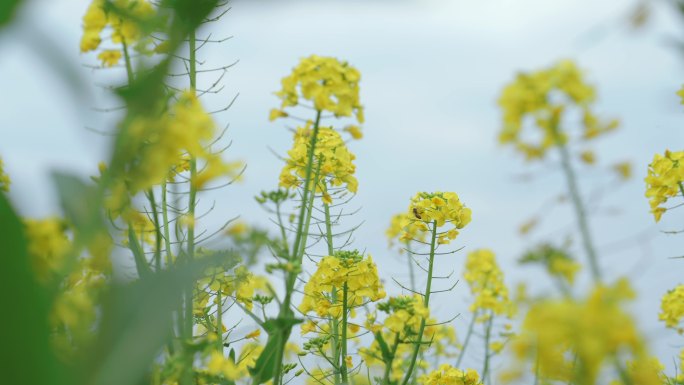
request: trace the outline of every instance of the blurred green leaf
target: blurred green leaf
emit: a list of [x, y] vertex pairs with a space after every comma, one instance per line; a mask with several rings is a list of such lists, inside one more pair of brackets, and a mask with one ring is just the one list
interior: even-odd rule
[[97, 186], [86, 182], [75, 176], [63, 173], [55, 172], [53, 176], [65, 217], [73, 226], [79, 236], [86, 242], [99, 232], [103, 226], [103, 220], [101, 212], [102, 203]]
[[171, 339], [172, 311], [180, 307], [183, 284], [190, 281], [194, 273], [190, 269], [155, 273], [142, 280], [125, 284], [115, 283], [104, 299], [101, 329], [91, 355], [90, 361], [84, 366], [89, 369], [84, 378], [85, 384], [100, 385], [130, 385], [139, 384], [148, 375], [150, 368], [163, 347]]
[[2, 27], [9, 23], [13, 18], [19, 6], [22, 2], [22, 0], [2, 0], [0, 3], [0, 27]]
[[32, 270], [22, 223], [4, 194], [0, 193], [0, 232], [3, 262], [0, 271], [0, 305], [4, 310], [0, 318], [0, 359], [2, 363], [2, 379], [4, 384], [60, 384], [65, 383], [60, 367], [54, 356], [49, 340], [48, 314], [50, 307], [45, 289], [37, 283]]
[[256, 361], [254, 367], [249, 369], [250, 373], [255, 384], [261, 384], [266, 382], [273, 378], [277, 351], [279, 350], [284, 338], [287, 339], [293, 326], [302, 322], [302, 319], [280, 317], [273, 319], [268, 319], [262, 324], [269, 336], [267, 343], [262, 352]]

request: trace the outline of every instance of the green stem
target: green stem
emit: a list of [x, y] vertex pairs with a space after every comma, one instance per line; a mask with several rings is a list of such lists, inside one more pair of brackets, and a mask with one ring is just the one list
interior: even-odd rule
[[163, 226], [165, 246], [166, 256], [166, 263], [167, 267], [171, 267], [173, 262], [173, 258], [170, 239], [169, 220], [168, 216], [167, 193], [167, 185], [165, 179], [161, 186], [161, 190], [162, 208], [161, 206], [162, 214]]
[[161, 271], [161, 248], [162, 238], [161, 227], [159, 222], [158, 213], [154, 191], [151, 189], [149, 189], [146, 194], [151, 207], [152, 214], [153, 218], [153, 223], [155, 227], [155, 251], [154, 255], [155, 267], [156, 271]]
[[489, 371], [490, 351], [490, 346], [491, 332], [493, 321], [494, 316], [492, 312], [490, 312], [490, 316], [486, 327], [484, 343], [485, 343], [484, 364], [482, 375], [482, 380], [485, 382]]
[[573, 204], [586, 254], [589, 261], [590, 270], [595, 283], [601, 283], [601, 272], [598, 263], [597, 255], [592, 240], [585, 208], [581, 199], [575, 173], [572, 167], [568, 150], [561, 138], [557, 124], [555, 124], [554, 133], [555, 133], [556, 143], [560, 153], [562, 166], [564, 171], [568, 188]]
[[477, 315], [478, 311], [476, 309], [471, 320], [469, 324], [463, 346], [456, 362], [456, 368], [459, 368], [463, 358], [465, 355], [466, 348], [467, 348], [471, 337], [473, 333], [475, 322], [476, 324]]
[[[188, 265], [194, 260], [195, 248], [195, 222], [196, 198], [197, 190], [194, 182], [197, 177], [197, 166], [195, 157], [192, 155], [189, 161], [190, 165], [190, 187], [188, 209], [188, 216], [191, 222], [188, 228], [187, 241], [186, 264]], [[193, 337], [193, 306], [194, 282], [190, 281], [185, 289], [184, 319], [183, 326], [183, 341], [189, 346]], [[189, 33], [189, 63], [190, 61], [189, 75], [190, 87], [194, 94], [196, 87], [196, 38], [194, 30]], [[191, 385], [193, 381], [193, 372], [192, 368], [194, 359], [193, 355], [186, 351], [185, 364], [184, 370], [181, 379], [181, 385]]]
[[[331, 335], [332, 336], [331, 347], [333, 355], [333, 360], [337, 366], [341, 368], [342, 364], [340, 364], [340, 356], [342, 356], [342, 361], [344, 361], [344, 355], [341, 355], [339, 348], [339, 322], [335, 317], [331, 317], [330, 321]], [[329, 205], [324, 203], [325, 224], [326, 230], [326, 238], [328, 253], [329, 256], [333, 256], [334, 252], [332, 232], [332, 228]], [[340, 384], [342, 380], [340, 371], [336, 370], [334, 374], [334, 384]], [[337, 302], [337, 294], [336, 287], [332, 286], [332, 298], [333, 306], [335, 306]], [[345, 304], [343, 304], [343, 312], [344, 308]]]
[[216, 296], [217, 307], [216, 320], [216, 331], [218, 335], [217, 344], [217, 348], [219, 352], [223, 352], [223, 331], [222, 316], [223, 312], [222, 305], [222, 300], [221, 289], [219, 286]]
[[390, 356], [391, 359], [390, 362], [385, 362], [385, 370], [384, 372], [382, 384], [385, 385], [390, 385], [390, 378], [393, 361], [400, 341], [398, 333], [395, 337], [394, 344], [393, 344]]
[[684, 184], [682, 182], [678, 182], [678, 184], [680, 192], [684, 198]]
[[316, 143], [319, 130], [319, 126], [321, 114], [321, 111], [319, 110], [316, 117], [311, 138], [307, 163], [305, 173], [303, 194], [302, 195], [302, 207], [301, 205], [298, 221], [298, 226], [291, 256], [292, 258], [297, 259], [298, 255], [300, 239], [303, 230], [304, 218], [306, 211], [306, 203], [308, 199], [309, 188], [313, 171], [313, 164], [315, 148]]
[[[321, 115], [321, 111], [317, 110], [316, 120], [315, 120], [309, 148], [308, 159], [306, 166], [302, 199], [298, 221], [298, 226], [292, 252], [290, 256], [291, 262], [297, 266], [301, 266], [303, 254], [300, 254], [302, 240], [304, 231], [304, 223], [310, 223], [311, 210], [307, 210], [307, 204], [309, 200], [309, 190], [312, 178], [313, 170], [313, 161], [318, 134]], [[297, 272], [287, 272], [285, 287], [285, 295], [279, 313], [278, 318], [289, 318], [292, 316], [291, 303], [293, 291], [297, 276]], [[280, 385], [281, 380], [282, 360], [286, 343], [291, 333], [291, 326], [281, 331], [280, 339], [275, 358], [275, 365], [272, 385]], [[315, 195], [315, 184], [314, 186], [311, 195]]]
[[122, 49], [124, 56], [125, 65], [129, 86], [133, 84], [134, 80], [134, 74], [130, 57], [128, 50], [128, 47], [124, 39], [124, 41], [122, 41]]
[[[424, 304], [426, 308], [429, 308], [429, 304], [433, 274], [435, 250], [436, 246], [437, 222], [433, 221], [432, 235], [430, 249], [429, 259], [428, 276], [424, 298]], [[407, 385], [411, 378], [422, 343], [422, 339], [426, 324], [426, 318], [422, 317], [420, 326], [415, 345], [408, 368], [403, 381], [402, 380], [402, 385]]]
[[342, 351], [341, 364], [341, 370], [342, 384], [347, 385], [348, 383], [347, 367], [346, 363], [347, 351], [347, 328], [348, 310], [347, 306], [348, 296], [348, 286], [345, 280], [343, 287], [343, 295], [342, 328], [341, 347]]

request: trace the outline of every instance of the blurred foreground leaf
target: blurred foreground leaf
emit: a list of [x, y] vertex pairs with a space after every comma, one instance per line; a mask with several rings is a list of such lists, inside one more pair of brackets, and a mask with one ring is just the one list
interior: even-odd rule
[[2, 27], [9, 23], [14, 17], [19, 5], [21, 4], [22, 0], [2, 0], [0, 3], [0, 27]]
[[0, 270], [0, 305], [4, 310], [0, 316], [0, 359], [2, 363], [2, 382], [6, 384], [63, 384], [61, 373], [49, 342], [49, 334], [48, 315], [50, 307], [45, 289], [36, 282], [27, 251], [27, 244], [24, 234], [23, 225], [4, 194], [0, 193], [0, 247], [2, 247], [2, 266]]

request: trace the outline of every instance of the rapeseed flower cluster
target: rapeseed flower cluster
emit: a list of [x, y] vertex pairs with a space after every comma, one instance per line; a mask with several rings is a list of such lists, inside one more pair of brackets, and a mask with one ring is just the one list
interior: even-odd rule
[[491, 250], [481, 249], [472, 252], [468, 254], [465, 267], [464, 278], [469, 286], [474, 299], [470, 309], [473, 313], [478, 312], [482, 312], [511, 317], [516, 311], [514, 303], [509, 298], [509, 293], [504, 281], [504, 276], [495, 259], [495, 255]]
[[[618, 120], [603, 121], [596, 116], [591, 107], [596, 98], [594, 87], [585, 82], [583, 74], [572, 61], [564, 60], [550, 68], [531, 73], [520, 73], [513, 82], [505, 87], [498, 102], [503, 110], [503, 128], [499, 136], [500, 142], [504, 144], [510, 143], [529, 160], [543, 158], [549, 148], [565, 143], [568, 139], [566, 133], [560, 130], [561, 116], [566, 108], [577, 107], [582, 117], [582, 139], [589, 140], [618, 127]], [[528, 141], [523, 134], [524, 122], [531, 118], [542, 134], [539, 142]], [[585, 160], [592, 161], [586, 155]]]
[[[317, 139], [315, 145], [313, 163], [310, 167], [318, 174], [318, 183], [316, 183], [316, 192], [322, 194], [324, 203], [332, 204], [332, 198], [328, 189], [344, 185], [345, 189], [352, 193], [356, 193], [358, 188], [358, 181], [354, 175], [356, 168], [353, 162], [356, 157], [348, 149], [338, 132], [331, 128], [323, 127], [318, 130]], [[295, 133], [293, 147], [288, 153], [289, 156], [280, 174], [280, 187], [291, 188], [300, 185], [305, 178], [311, 144], [311, 137], [313, 133], [310, 122], [304, 127], [298, 129]]]
[[[359, 100], [359, 83], [361, 76], [358, 70], [347, 63], [332, 57], [322, 57], [314, 55], [301, 59], [300, 63], [294, 68], [291, 74], [281, 80], [282, 89], [275, 93], [282, 101], [280, 110], [272, 110], [270, 116], [271, 120], [289, 115], [284, 109], [300, 105], [300, 99], [304, 99], [313, 103], [313, 107], [318, 111], [327, 111], [332, 113], [337, 117], [348, 117], [354, 115], [359, 123], [364, 123], [363, 108]], [[360, 132], [356, 126], [348, 129], [354, 138], [360, 137]]]
[[478, 373], [473, 369], [469, 369], [465, 371], [455, 368], [448, 364], [442, 364], [438, 369], [428, 374], [418, 377], [418, 383], [424, 385], [474, 385], [481, 384]]
[[[450, 192], [437, 192], [433, 193], [421, 192], [415, 195], [411, 200], [408, 212], [403, 219], [403, 233], [400, 239], [405, 240], [416, 239], [414, 234], [419, 234], [437, 231], [437, 229], [446, 225], [450, 228], [437, 234], [437, 242], [440, 244], [448, 244], [458, 236], [458, 230], [466, 226], [471, 220], [471, 210], [463, 205], [456, 193]], [[429, 227], [434, 223], [435, 229]]]
[[[151, 3], [144, 0], [116, 0], [112, 2], [114, 8], [105, 8], [105, 0], [93, 0], [89, 6], [83, 18], [83, 34], [80, 44], [81, 52], [95, 51], [101, 44], [103, 30], [108, 26], [112, 28], [111, 39], [112, 43], [131, 45], [140, 41], [142, 37], [140, 22], [151, 18], [156, 11]], [[122, 55], [122, 50], [108, 49], [101, 52], [98, 56], [104, 66], [112, 66], [118, 63]]]
[[654, 216], [657, 223], [661, 219], [662, 215], [668, 209], [662, 206], [670, 198], [684, 194], [684, 188], [682, 184], [684, 181], [684, 164], [680, 164], [684, 158], [684, 151], [672, 152], [668, 150], [663, 154], [656, 154], [648, 169], [648, 173], [645, 179], [647, 188], [645, 194], [649, 201], [651, 212]]
[[342, 301], [344, 288], [347, 292], [347, 309], [353, 309], [362, 305], [369, 301], [375, 302], [385, 297], [385, 291], [379, 278], [377, 268], [370, 255], [363, 257], [357, 250], [352, 251], [337, 251], [334, 256], [326, 256], [319, 261], [317, 269], [304, 287], [304, 297], [298, 309], [305, 314], [315, 311], [318, 316], [340, 318], [342, 315], [343, 305]]
[[66, 233], [67, 227], [66, 223], [62, 220], [57, 218], [48, 218], [43, 220], [27, 219], [24, 221], [25, 227], [25, 234], [28, 241], [28, 252], [32, 259], [33, 269], [39, 281], [46, 284], [51, 282], [54, 278], [61, 274], [67, 262], [67, 256], [71, 249], [71, 242]]
[[591, 385], [596, 383], [598, 375], [604, 364], [608, 364], [612, 366], [618, 356], [630, 355], [635, 361], [647, 358], [645, 345], [632, 317], [620, 307], [623, 302], [634, 297], [633, 292], [626, 281], [622, 280], [611, 287], [598, 285], [586, 300], [565, 299], [540, 301], [532, 306], [524, 320], [521, 333], [512, 342], [514, 354], [521, 361], [527, 359], [536, 363], [540, 377], [550, 380], [569, 381]]
[[232, 382], [249, 376], [249, 369], [254, 367], [256, 361], [264, 347], [256, 343], [248, 343], [243, 346], [239, 357], [235, 358], [227, 357], [221, 352], [217, 351], [213, 351], [210, 355], [206, 365], [206, 372], [212, 375], [221, 376]]
[[[418, 227], [414, 227], [406, 228], [404, 227], [407, 222], [410, 222], [410, 218], [407, 213], [400, 213], [393, 216], [390, 221], [390, 224], [385, 233], [388, 239], [389, 245], [391, 248], [395, 241], [405, 244], [411, 240], [417, 240], [424, 243], [426, 237], [426, 233], [422, 231], [419, 231]], [[405, 235], [405, 232], [410, 232], [411, 232]]]
[[[47, 287], [58, 285], [59, 289], [55, 296], [49, 320], [53, 331], [51, 337], [54, 348], [66, 357], [70, 357], [86, 344], [90, 342], [97, 319], [99, 297], [110, 271], [109, 261], [91, 251], [93, 258], [74, 258], [72, 242], [68, 235], [69, 227], [65, 221], [58, 218], [28, 219], [24, 221], [28, 252], [32, 262], [34, 272], [39, 282]], [[108, 255], [108, 250], [104, 250], [104, 255]]]
[[112, 189], [112, 195], [108, 201], [108, 208], [115, 213], [123, 209], [128, 201], [124, 195], [127, 190], [132, 195], [148, 189], [169, 179], [176, 173], [184, 172], [188, 157], [204, 160], [204, 166], [191, 182], [195, 188], [200, 189], [213, 179], [224, 176], [232, 178], [237, 176], [241, 167], [239, 162], [224, 162], [219, 154], [211, 152], [208, 146], [215, 134], [215, 123], [192, 91], [184, 91], [167, 113], [152, 117], [136, 117], [128, 124], [122, 153], [125, 165], [125, 174]]
[[684, 333], [684, 329], [678, 327], [684, 315], [684, 285], [678, 285], [663, 296], [661, 303], [661, 312], [659, 315], [659, 319], [665, 323], [668, 328], [676, 328], [680, 334]]
[[572, 285], [576, 276], [577, 272], [581, 269], [581, 265], [564, 250], [553, 246], [549, 244], [544, 244], [526, 253], [520, 260], [521, 263], [537, 263], [542, 264], [550, 275], [560, 278]]

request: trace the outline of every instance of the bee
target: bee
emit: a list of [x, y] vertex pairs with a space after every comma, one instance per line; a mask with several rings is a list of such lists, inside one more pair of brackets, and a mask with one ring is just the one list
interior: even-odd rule
[[413, 209], [413, 213], [416, 218], [418, 219], [422, 219], [422, 218], [417, 209], [417, 208], [414, 207]]

